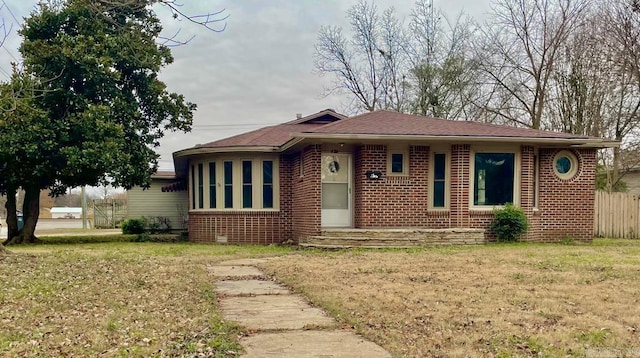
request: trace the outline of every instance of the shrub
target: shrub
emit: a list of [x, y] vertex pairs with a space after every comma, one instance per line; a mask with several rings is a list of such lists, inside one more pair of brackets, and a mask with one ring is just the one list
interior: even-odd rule
[[528, 220], [525, 214], [521, 208], [518, 208], [509, 203], [502, 208], [493, 210], [495, 217], [490, 226], [490, 231], [497, 236], [498, 241], [507, 242], [517, 241], [528, 229]]
[[147, 231], [152, 234], [161, 233], [170, 233], [172, 229], [170, 218], [161, 216], [157, 216], [155, 217], [142, 217], [146, 225]]
[[122, 224], [122, 230], [123, 234], [137, 234], [135, 235], [141, 234], [146, 231], [145, 230], [145, 221], [142, 219], [129, 219]]

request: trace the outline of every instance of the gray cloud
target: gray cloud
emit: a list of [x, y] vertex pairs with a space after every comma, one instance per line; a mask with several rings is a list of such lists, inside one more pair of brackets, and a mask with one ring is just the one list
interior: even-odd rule
[[[356, 0], [341, 1], [335, 0], [320, 1], [314, 0], [223, 0], [219, 1], [187, 1], [182, 9], [187, 14], [198, 14], [225, 9], [223, 15], [229, 15], [226, 31], [214, 33], [185, 21], [174, 21], [164, 7], [156, 10], [163, 22], [166, 34], [170, 35], [181, 29], [181, 39], [196, 35], [189, 45], [173, 48], [174, 63], [161, 71], [161, 77], [167, 84], [170, 91], [184, 94], [188, 100], [198, 104], [193, 131], [187, 134], [167, 133], [158, 151], [161, 155], [161, 169], [172, 169], [172, 152], [201, 143], [205, 143], [274, 123], [279, 123], [294, 119], [296, 113], [310, 114], [326, 108], [344, 109], [346, 99], [336, 96], [322, 97], [323, 89], [332, 79], [313, 74], [313, 51], [318, 31], [321, 25], [336, 25], [346, 28], [345, 12]], [[448, 0], [435, 3], [451, 14], [464, 9], [469, 15], [480, 16], [488, 9], [488, 0]], [[8, 0], [7, 4], [19, 20], [32, 10], [36, 1]], [[376, 1], [380, 11], [394, 5], [401, 17], [409, 16], [413, 1]], [[14, 25], [14, 32], [4, 45], [17, 58], [20, 39], [16, 32], [19, 25]], [[0, 67], [9, 72], [12, 59], [6, 51], [0, 51]], [[9, 15], [3, 12], [4, 20], [13, 22]]]

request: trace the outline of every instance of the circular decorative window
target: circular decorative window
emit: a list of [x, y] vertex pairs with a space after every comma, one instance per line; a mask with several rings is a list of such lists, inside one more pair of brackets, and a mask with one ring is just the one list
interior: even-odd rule
[[328, 167], [330, 172], [333, 173], [337, 173], [340, 169], [340, 165], [337, 161], [333, 161], [329, 163]]
[[556, 154], [553, 161], [553, 165], [554, 171], [557, 177], [564, 180], [568, 180], [574, 178], [578, 171], [578, 160], [576, 156], [571, 152], [567, 150], [562, 150]]

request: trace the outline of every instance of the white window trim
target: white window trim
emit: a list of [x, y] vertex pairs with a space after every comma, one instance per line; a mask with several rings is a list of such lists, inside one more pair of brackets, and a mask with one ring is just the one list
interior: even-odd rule
[[475, 205], [474, 200], [475, 182], [474, 178], [475, 168], [475, 157], [476, 153], [514, 153], [514, 174], [513, 197], [513, 205], [519, 208], [520, 204], [521, 172], [521, 148], [517, 146], [489, 146], [485, 147], [471, 148], [469, 159], [469, 208], [472, 210], [481, 210], [490, 211], [496, 208], [503, 208], [505, 205]]
[[[409, 176], [409, 150], [408, 146], [387, 146], [387, 176]], [[392, 154], [403, 154], [403, 171], [400, 173], [392, 173]]]
[[[433, 211], [450, 211], [450, 205], [451, 171], [451, 154], [450, 147], [432, 147], [430, 148], [429, 169], [429, 181], [428, 188], [429, 186], [428, 203], [428, 210]], [[445, 154], [445, 183], [444, 187], [445, 197], [445, 203], [444, 207], [434, 207], [433, 203], [433, 199], [435, 195], [435, 154]]]
[[[195, 178], [192, 177], [192, 171], [189, 172], [189, 183], [195, 183], [193, 190], [198, 190], [198, 164], [203, 164], [203, 209], [198, 209], [198, 193], [195, 192], [196, 205], [194, 210], [193, 196], [189, 197], [189, 205], [190, 211], [197, 212], [208, 211], [225, 212], [234, 211], [280, 211], [280, 186], [279, 157], [275, 156], [262, 155], [257, 157], [234, 156], [229, 156], [199, 159], [190, 163], [191, 166], [195, 167]], [[263, 161], [273, 161], [273, 208], [262, 208], [263, 202]], [[252, 208], [242, 208], [242, 161], [252, 161]], [[233, 185], [233, 208], [224, 208], [224, 200], [225, 196], [224, 189], [224, 162], [232, 161]], [[209, 177], [209, 163], [215, 162], [216, 174], [216, 207], [211, 209], [209, 201], [210, 194]]]
[[[567, 181], [572, 180], [578, 175], [580, 162], [577, 156], [574, 152], [564, 149], [566, 150], [561, 150], [556, 153], [553, 158], [552, 163], [553, 171], [556, 177], [561, 180]], [[557, 170], [556, 161], [561, 157], [567, 157], [571, 164], [571, 168], [569, 172], [565, 173], [561, 173]]]

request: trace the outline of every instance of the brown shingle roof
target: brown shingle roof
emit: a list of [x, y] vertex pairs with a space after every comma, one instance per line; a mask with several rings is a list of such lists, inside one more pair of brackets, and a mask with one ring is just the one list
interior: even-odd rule
[[323, 124], [281, 124], [267, 127], [223, 139], [198, 146], [198, 148], [211, 148], [247, 146], [261, 146], [278, 147], [283, 145], [291, 139], [291, 133], [304, 132], [323, 126]]
[[386, 110], [379, 110], [374, 112], [370, 112], [325, 125], [321, 127], [307, 130], [300, 130], [301, 133], [334, 134], [396, 135], [452, 136], [485, 137], [547, 138], [558, 139], [579, 139], [588, 137], [556, 132], [520, 128], [469, 121], [448, 120], [422, 116], [405, 114]]

